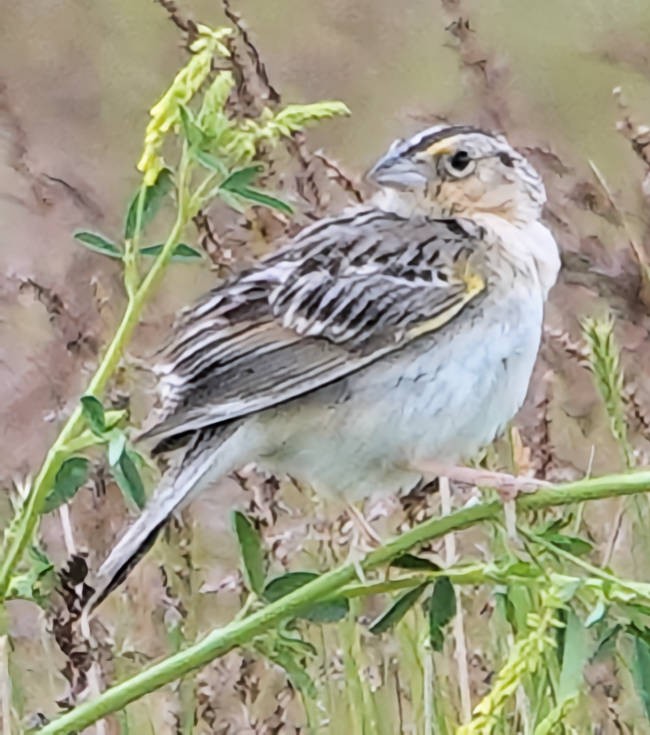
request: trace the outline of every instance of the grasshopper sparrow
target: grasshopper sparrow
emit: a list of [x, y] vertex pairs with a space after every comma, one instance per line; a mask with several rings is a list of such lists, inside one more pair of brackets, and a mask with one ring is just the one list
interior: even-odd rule
[[157, 371], [165, 417], [145, 434], [156, 441], [155, 451], [179, 450], [179, 456], [138, 519], [127, 530], [99, 571], [98, 601], [125, 576], [172, 513], [220, 477], [249, 462], [299, 478], [320, 493], [353, 501], [375, 492], [392, 493], [412, 488], [426, 471], [439, 471], [464, 479], [473, 472], [462, 467], [455, 476], [452, 466], [494, 439], [523, 403], [540, 342], [544, 303], [559, 271], [559, 255], [553, 236], [539, 220], [546, 195], [540, 175], [502, 136], [468, 126], [436, 126], [403, 141], [396, 141], [368, 174], [380, 189], [368, 204], [310, 224], [278, 251], [208, 293], [181, 317]]

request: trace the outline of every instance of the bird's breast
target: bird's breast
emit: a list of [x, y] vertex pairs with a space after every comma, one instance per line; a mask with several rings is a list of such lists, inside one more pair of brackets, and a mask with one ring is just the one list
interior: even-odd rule
[[400, 470], [411, 461], [426, 459], [448, 463], [472, 456], [501, 431], [523, 403], [538, 349], [542, 322], [542, 296], [529, 292], [492, 302], [487, 297], [476, 309], [469, 308], [447, 327], [344, 379], [290, 403], [274, 413], [265, 430], [272, 439], [263, 461], [267, 466], [297, 476], [320, 491], [360, 498], [375, 491], [394, 492], [408, 488], [417, 478]]

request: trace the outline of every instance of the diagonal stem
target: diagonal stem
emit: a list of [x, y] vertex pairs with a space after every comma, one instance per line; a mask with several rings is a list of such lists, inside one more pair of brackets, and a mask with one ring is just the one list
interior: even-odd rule
[[[54, 484], [56, 476], [63, 462], [69, 454], [68, 443], [79, 434], [82, 426], [81, 406], [77, 405], [48, 452], [27, 496], [5, 534], [0, 557], [0, 601], [4, 598], [10, 585], [12, 576], [26, 549], [32, 541], [44, 501]], [[101, 395], [118, 365], [127, 344], [139, 320], [140, 314], [162, 276], [186, 221], [185, 207], [179, 205], [178, 216], [161, 252], [138, 288], [129, 300], [121, 321], [98, 367], [85, 392], [96, 396]]]
[[[304, 607], [332, 595], [357, 577], [354, 564], [346, 564], [320, 576], [311, 582], [246, 617], [215, 630], [199, 642], [153, 665], [130, 678], [112, 687], [95, 699], [82, 704], [51, 722], [39, 731], [40, 735], [62, 735], [83, 729], [101, 718], [124, 707], [129, 703], [203, 666], [218, 657], [266, 632]], [[532, 494], [521, 495], [516, 501], [518, 511], [530, 511], [609, 497], [629, 495], [650, 491], [650, 471], [583, 480], [540, 490]], [[485, 521], [498, 519], [504, 506], [498, 501], [491, 501], [464, 508], [442, 517], [433, 518], [408, 531], [367, 555], [360, 563], [363, 570], [368, 571], [384, 564], [422, 543]]]

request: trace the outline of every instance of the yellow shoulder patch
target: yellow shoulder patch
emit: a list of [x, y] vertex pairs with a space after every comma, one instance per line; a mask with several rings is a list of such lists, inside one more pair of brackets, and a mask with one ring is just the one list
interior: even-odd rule
[[468, 271], [461, 276], [462, 280], [466, 287], [467, 293], [471, 298], [481, 292], [485, 289], [485, 280], [479, 275]]
[[434, 317], [419, 323], [409, 329], [406, 333], [406, 337], [408, 340], [417, 338], [425, 334], [436, 331], [448, 323], [472, 300], [485, 289], [486, 284], [484, 279], [480, 275], [466, 271], [461, 277], [466, 288], [463, 293], [450, 300], [448, 306], [440, 313]]

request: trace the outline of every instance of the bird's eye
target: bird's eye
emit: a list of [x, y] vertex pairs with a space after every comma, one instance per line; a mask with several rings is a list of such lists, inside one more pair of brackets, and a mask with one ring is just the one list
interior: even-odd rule
[[450, 163], [452, 167], [459, 171], [463, 171], [470, 163], [470, 159], [467, 151], [459, 150], [451, 157]]
[[467, 151], [462, 149], [457, 151], [450, 157], [446, 159], [445, 166], [448, 172], [455, 177], [463, 177], [469, 175], [474, 169], [475, 163]]

